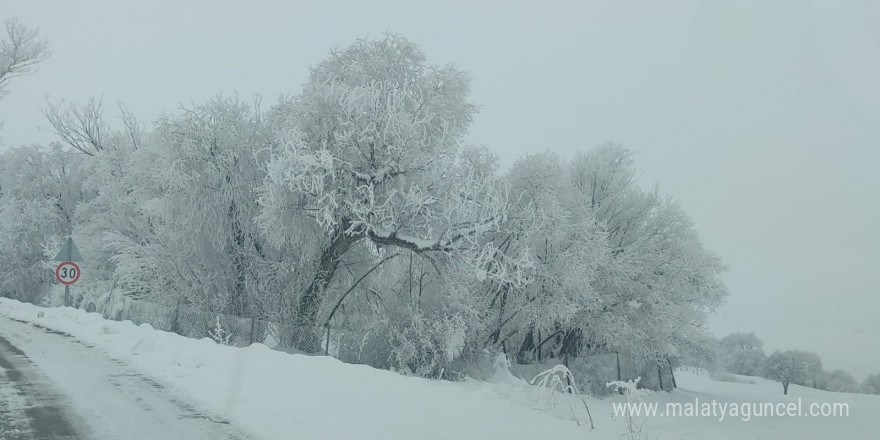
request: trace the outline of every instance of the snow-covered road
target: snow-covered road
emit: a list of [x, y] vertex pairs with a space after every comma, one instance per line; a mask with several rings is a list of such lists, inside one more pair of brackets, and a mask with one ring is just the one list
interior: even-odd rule
[[46, 378], [40, 373], [23, 353], [6, 339], [0, 335], [0, 439], [11, 440], [37, 438], [74, 439], [79, 437], [72, 421], [76, 420], [65, 410], [66, 402], [62, 396], [55, 392]]
[[[880, 396], [828, 392], [792, 385], [789, 395], [783, 395], [779, 383], [761, 378], [729, 375], [728, 381], [715, 381], [705, 372], [686, 369], [675, 372], [679, 387], [672, 392], [649, 393], [641, 403], [658, 405], [658, 416], [634, 416], [639, 432], [629, 432], [625, 418], [614, 415], [614, 405], [627, 402], [624, 396], [570, 398], [568, 394], [550, 393], [512, 375], [501, 356], [495, 359], [494, 373], [488, 381], [465, 380], [460, 382], [428, 380], [341, 362], [325, 356], [292, 355], [257, 344], [242, 348], [220, 345], [207, 338], [199, 340], [155, 330], [151, 326], [104, 320], [100, 315], [70, 308], [44, 308], [0, 298], [0, 336], [8, 342], [0, 347], [0, 440], [41, 438], [118, 439], [210, 439], [401, 440], [496, 439], [515, 440], [540, 438], [614, 440], [627, 437], [658, 439], [877, 439], [876, 420], [880, 410]], [[847, 412], [834, 417], [757, 415], [757, 405], [801, 405], [807, 410], [811, 404], [847, 404]], [[668, 404], [697, 406], [710, 402], [746, 408], [720, 419], [718, 413], [662, 416]], [[585, 410], [588, 404], [596, 428], [591, 430]], [[251, 434], [245, 437], [224, 420]]]
[[149, 439], [248, 439], [227, 422], [208, 415], [158, 383], [137, 373], [122, 363], [109, 359], [98, 350], [64, 334], [0, 316], [0, 439], [124, 439], [128, 440]]

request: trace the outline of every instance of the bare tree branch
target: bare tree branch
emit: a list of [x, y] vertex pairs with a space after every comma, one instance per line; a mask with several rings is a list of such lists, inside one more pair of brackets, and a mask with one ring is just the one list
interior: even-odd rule
[[373, 266], [373, 267], [366, 272], [350, 286], [350, 287], [340, 298], [336, 304], [331, 311], [324, 325], [324, 328], [328, 326], [336, 312], [342, 304], [346, 297], [356, 288], [359, 283], [371, 273], [380, 267], [384, 263], [400, 255], [400, 253], [396, 253], [386, 257]]
[[15, 18], [4, 21], [6, 36], [0, 39], [0, 99], [7, 93], [6, 89], [12, 79], [31, 73], [35, 65], [47, 59], [50, 54], [48, 47], [48, 41], [40, 37], [37, 29], [28, 27], [21, 23]]
[[[85, 105], [67, 104], [63, 100], [55, 105], [47, 101], [47, 107], [42, 111], [52, 126], [55, 133], [60, 136], [65, 143], [75, 149], [88, 155], [93, 156], [104, 149], [104, 135], [108, 132], [108, 128], [103, 119], [102, 101], [92, 98]], [[133, 118], [129, 112], [130, 123], [137, 124]]]
[[120, 117], [134, 149], [137, 150], [140, 146], [142, 142], [144, 134], [144, 128], [134, 115], [125, 105], [120, 102], [117, 104], [120, 112]]

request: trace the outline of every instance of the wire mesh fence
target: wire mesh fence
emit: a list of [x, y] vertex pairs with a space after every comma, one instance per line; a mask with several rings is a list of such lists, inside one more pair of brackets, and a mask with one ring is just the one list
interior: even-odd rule
[[674, 374], [669, 364], [650, 359], [628, 356], [624, 354], [612, 352], [603, 352], [577, 358], [571, 361], [570, 369], [590, 393], [600, 395], [609, 393], [608, 383], [614, 381], [628, 381], [638, 379], [638, 384], [641, 388], [670, 390], [674, 385]]
[[242, 346], [257, 342], [261, 343], [272, 342], [267, 340], [268, 322], [254, 318], [244, 318], [215, 313], [183, 306], [170, 307], [162, 304], [132, 300], [124, 310], [112, 318], [122, 321], [129, 320], [138, 325], [147, 323], [156, 329], [175, 333], [192, 338], [210, 338], [215, 339], [221, 336], [229, 336], [228, 343], [232, 345]]
[[[376, 339], [367, 332], [328, 327], [306, 327], [280, 324], [257, 318], [247, 318], [212, 312], [185, 306], [171, 306], [139, 300], [130, 300], [120, 312], [105, 317], [120, 321], [128, 320], [137, 325], [148, 324], [156, 329], [175, 333], [190, 338], [210, 338], [218, 342], [236, 346], [247, 346], [254, 343], [260, 343], [276, 349], [301, 353], [330, 355], [346, 363], [363, 364], [385, 369], [390, 367], [390, 347], [376, 347]], [[298, 350], [295, 341], [313, 340], [315, 349], [306, 351]]]
[[[380, 326], [358, 330], [329, 327], [304, 327], [254, 318], [239, 317], [183, 306], [171, 306], [139, 300], [129, 300], [121, 311], [112, 314], [104, 313], [105, 317], [119, 321], [130, 320], [136, 325], [147, 324], [158, 330], [173, 332], [189, 338], [211, 338], [217, 342], [241, 347], [256, 343], [260, 343], [279, 350], [304, 354], [329, 355], [345, 363], [369, 365], [376, 368], [390, 370], [405, 369], [407, 363], [430, 363], [415, 357], [407, 357], [406, 348], [394, 345], [395, 339], [389, 333], [389, 328]], [[580, 383], [592, 394], [605, 394], [609, 392], [605, 383], [616, 380], [629, 380], [640, 378], [639, 386], [655, 389], [670, 389], [674, 383], [674, 377], [668, 364], [663, 365], [651, 360], [632, 357], [616, 353], [597, 353], [589, 356], [570, 360], [570, 368]], [[516, 365], [514, 370], [525, 377], [533, 377], [539, 369], [548, 367], [546, 363]], [[313, 347], [307, 350], [302, 350], [303, 345]]]

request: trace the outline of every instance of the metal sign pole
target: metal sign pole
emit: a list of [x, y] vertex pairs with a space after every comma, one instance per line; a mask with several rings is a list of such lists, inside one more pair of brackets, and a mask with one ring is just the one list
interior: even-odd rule
[[[79, 268], [73, 261], [82, 261], [82, 258], [71, 237], [69, 237], [64, 246], [55, 257], [55, 261], [62, 261], [56, 268], [56, 279], [65, 285], [64, 302], [64, 306], [70, 306], [71, 302], [70, 293], [70, 285], [76, 282], [79, 278], [81, 273]], [[61, 269], [64, 269], [64, 275], [62, 275]]]
[[[69, 236], [67, 246], [67, 252], [66, 261], [71, 261], [72, 257], [72, 250], [73, 246], [71, 237]], [[65, 284], [65, 300], [64, 304], [66, 308], [70, 306], [70, 286]]]

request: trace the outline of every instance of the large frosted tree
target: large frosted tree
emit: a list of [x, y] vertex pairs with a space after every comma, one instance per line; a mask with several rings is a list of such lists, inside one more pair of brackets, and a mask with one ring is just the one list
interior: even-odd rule
[[631, 153], [622, 147], [608, 144], [576, 157], [571, 166], [572, 179], [580, 200], [604, 227], [611, 257], [599, 266], [593, 285], [603, 300], [583, 318], [587, 336], [592, 346], [662, 360], [677, 356], [681, 347], [704, 331], [708, 313], [721, 303], [727, 292], [719, 276], [725, 268], [717, 257], [702, 245], [691, 221], [679, 205], [669, 198], [661, 198], [656, 188], [646, 191], [636, 185], [636, 174]]
[[[109, 243], [118, 253], [114, 258], [120, 280], [131, 290], [146, 293], [165, 302], [188, 304], [237, 316], [253, 317], [258, 311], [253, 309], [260, 284], [258, 270], [263, 256], [263, 241], [256, 228], [257, 207], [255, 190], [264, 178], [265, 131], [259, 109], [236, 98], [218, 97], [204, 104], [161, 118], [148, 140], [132, 154], [132, 166], [149, 171], [146, 176], [135, 168], [128, 172], [146, 179], [118, 196], [123, 201], [134, 195], [141, 200], [142, 211], [136, 216], [147, 221], [150, 233], [143, 238], [139, 225], [119, 224], [123, 227], [108, 237]], [[130, 192], [149, 190], [142, 194]]]
[[528, 275], [528, 284], [518, 287], [497, 283], [485, 283], [490, 319], [496, 321], [488, 338], [489, 344], [502, 344], [503, 349], [515, 352], [520, 362], [542, 361], [546, 357], [568, 358], [615, 351], [631, 358], [652, 360], [665, 369], [680, 359], [702, 364], [712, 361], [712, 349], [704, 327], [708, 314], [727, 294], [719, 275], [724, 269], [719, 260], [702, 246], [689, 218], [674, 201], [662, 198], [656, 189], [646, 190], [637, 185], [631, 152], [610, 143], [580, 154], [567, 163], [549, 154], [528, 155], [517, 162], [508, 174], [511, 187], [510, 222], [492, 235], [496, 246], [504, 253], [504, 259], [526, 256], [531, 262], [521, 269]]
[[789, 385], [792, 383], [805, 383], [807, 376], [807, 372], [806, 367], [799, 353], [795, 351], [790, 351], [782, 352], [777, 350], [770, 355], [767, 360], [766, 371], [768, 378], [779, 381], [782, 384], [784, 392], [787, 396]]
[[53, 279], [51, 271], [45, 263], [47, 252], [51, 252], [53, 246], [71, 233], [77, 204], [82, 198], [82, 174], [80, 157], [55, 145], [50, 148], [31, 146], [14, 148], [0, 155], [0, 267], [5, 268], [0, 279], [0, 294], [9, 295], [28, 301], [40, 301]]
[[[453, 67], [430, 66], [417, 46], [403, 38], [389, 35], [379, 40], [362, 40], [343, 50], [336, 51], [313, 69], [308, 82], [298, 95], [281, 103], [274, 113], [275, 148], [261, 196], [263, 228], [277, 246], [298, 241], [312, 252], [307, 255], [313, 276], [298, 297], [297, 323], [306, 327], [314, 326], [325, 292], [335, 277], [341, 258], [358, 246], [377, 255], [382, 247], [411, 251], [424, 258], [439, 258], [454, 254], [471, 262], [476, 272], [494, 255], [491, 249], [479, 246], [478, 236], [504, 221], [505, 193], [492, 173], [475, 165], [463, 157], [463, 138], [477, 108], [468, 102], [469, 82], [465, 74]], [[317, 350], [316, 339], [308, 335], [296, 344], [307, 351]]]
[[509, 221], [491, 235], [492, 242], [502, 255], [493, 264], [517, 265], [527, 281], [518, 286], [490, 279], [482, 284], [489, 332], [487, 342], [515, 354], [520, 362], [541, 362], [552, 357], [564, 360], [601, 353], [617, 352], [634, 359], [652, 360], [665, 369], [683, 360], [703, 366], [713, 361], [714, 353], [704, 325], [709, 312], [722, 301], [726, 291], [719, 277], [724, 268], [718, 259], [702, 246], [689, 218], [674, 201], [661, 197], [656, 189], [646, 190], [638, 186], [631, 153], [620, 146], [610, 144], [579, 154], [567, 163], [549, 153], [527, 155], [515, 163], [507, 176], [511, 187]]
[[515, 349], [520, 361], [540, 360], [545, 352], [576, 355], [577, 350], [572, 344], [579, 334], [571, 328], [572, 319], [596, 300], [591, 281], [595, 278], [598, 264], [608, 256], [602, 229], [590, 212], [572, 198], [572, 189], [564, 161], [549, 152], [524, 156], [516, 162], [507, 175], [511, 187], [510, 220], [492, 236], [495, 245], [504, 255], [492, 262], [492, 267], [512, 266], [526, 275], [525, 283], [518, 286], [506, 280], [487, 280], [484, 284], [493, 328], [487, 342]]

